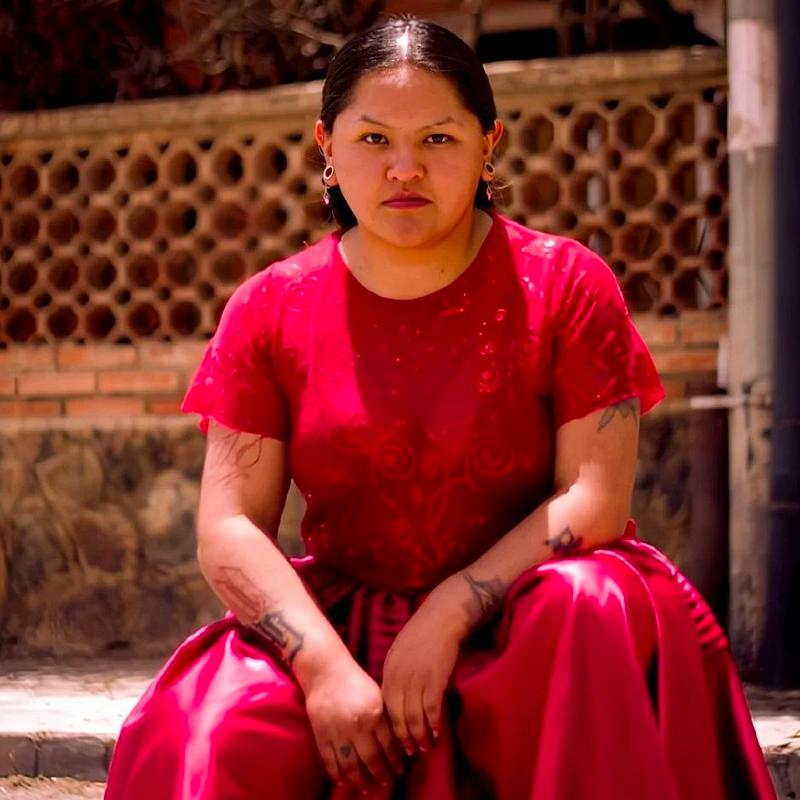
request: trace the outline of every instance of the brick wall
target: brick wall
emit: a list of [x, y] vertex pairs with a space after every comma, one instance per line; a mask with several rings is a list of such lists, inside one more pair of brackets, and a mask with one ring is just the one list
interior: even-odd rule
[[[79, 344], [67, 342], [51, 345], [19, 345], [0, 351], [0, 421], [43, 423], [47, 420], [115, 418], [151, 416], [157, 418], [179, 414], [180, 400], [206, 346], [206, 341], [188, 341], [169, 343], [143, 341], [133, 344]], [[686, 312], [678, 318], [658, 318], [651, 315], [634, 315], [636, 324], [652, 351], [667, 392], [667, 399], [660, 411], [664, 413], [683, 407], [691, 384], [707, 384], [716, 380], [718, 342], [727, 330], [725, 311]]]

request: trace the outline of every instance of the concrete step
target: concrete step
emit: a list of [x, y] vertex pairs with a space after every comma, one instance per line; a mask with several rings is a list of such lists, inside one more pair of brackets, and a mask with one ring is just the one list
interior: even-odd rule
[[[34, 780], [27, 786], [22, 778], [68, 778], [86, 782], [101, 782], [105, 779], [114, 743], [122, 722], [161, 665], [162, 661], [121, 658], [102, 660], [58, 662], [5, 661], [0, 666], [0, 779], [18, 775], [19, 786], [0, 785], [0, 800], [5, 797], [7, 788], [28, 797], [95, 797], [97, 783], [77, 784], [72, 796], [70, 785]], [[767, 759], [780, 800], [800, 799], [800, 692], [773, 692], [748, 686], [748, 698], [757, 734]]]

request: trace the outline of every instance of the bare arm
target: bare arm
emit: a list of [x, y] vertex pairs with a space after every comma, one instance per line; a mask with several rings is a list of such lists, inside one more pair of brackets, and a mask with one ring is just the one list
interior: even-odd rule
[[556, 440], [555, 493], [469, 567], [446, 580], [436, 591], [461, 594], [463, 613], [454, 624], [465, 625], [464, 633], [480, 622], [500, 602], [511, 583], [524, 571], [551, 558], [567, 556], [612, 542], [621, 537], [629, 515], [635, 475], [639, 427], [639, 400], [632, 398], [568, 423], [558, 428]]
[[338, 659], [352, 662], [351, 655], [274, 542], [289, 483], [284, 443], [252, 434], [235, 432], [211, 421], [209, 428], [206, 457], [201, 486], [198, 520], [198, 560], [203, 574], [214, 591], [239, 620], [256, 631], [278, 649], [305, 691], [320, 670]]

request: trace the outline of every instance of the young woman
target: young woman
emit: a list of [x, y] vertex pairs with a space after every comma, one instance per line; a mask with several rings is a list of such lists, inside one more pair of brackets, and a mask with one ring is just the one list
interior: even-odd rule
[[[615, 278], [599, 258], [576, 242], [525, 228], [491, 210], [492, 154], [502, 133], [487, 76], [471, 48], [442, 28], [421, 20], [390, 20], [352, 38], [332, 61], [315, 134], [325, 158], [325, 197], [342, 227], [319, 243], [247, 280], [232, 297], [184, 402], [185, 411], [201, 413], [208, 440], [198, 519], [199, 559], [203, 574], [232, 613], [192, 635], [176, 652], [127, 719], [113, 758], [106, 797], [110, 800], [307, 800], [361, 796], [415, 800], [732, 800], [766, 800], [775, 796], [722, 632], [697, 592], [660, 552], [638, 540], [629, 514], [640, 416], [664, 396], [651, 357], [630, 320]], [[289, 563], [276, 548], [275, 535], [291, 474], [308, 502], [302, 530], [308, 556]]]

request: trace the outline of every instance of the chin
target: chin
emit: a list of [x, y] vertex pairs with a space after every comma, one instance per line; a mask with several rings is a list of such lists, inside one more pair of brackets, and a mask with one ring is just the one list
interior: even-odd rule
[[447, 225], [443, 221], [425, 213], [425, 210], [408, 212], [404, 211], [400, 212], [389, 210], [374, 221], [374, 225], [370, 226], [373, 233], [392, 245], [398, 247], [415, 248], [437, 243], [447, 233]]

